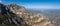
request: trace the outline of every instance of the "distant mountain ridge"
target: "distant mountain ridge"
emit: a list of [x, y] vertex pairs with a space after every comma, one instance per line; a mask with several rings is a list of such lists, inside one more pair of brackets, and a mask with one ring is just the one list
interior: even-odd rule
[[48, 13], [60, 13], [60, 9], [39, 9], [35, 8], [37, 9], [32, 8], [30, 9], [31, 8], [26, 9], [30, 12], [36, 11], [35, 12], [37, 11], [37, 13], [41, 12]]

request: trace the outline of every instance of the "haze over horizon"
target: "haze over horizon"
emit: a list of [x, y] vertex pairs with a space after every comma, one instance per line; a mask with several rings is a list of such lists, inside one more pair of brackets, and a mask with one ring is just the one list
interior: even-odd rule
[[60, 9], [60, 0], [0, 0], [0, 3], [7, 4], [9, 4], [13, 2], [17, 3], [18, 5], [25, 6], [27, 8], [33, 8], [42, 9], [40, 8], [45, 9]]

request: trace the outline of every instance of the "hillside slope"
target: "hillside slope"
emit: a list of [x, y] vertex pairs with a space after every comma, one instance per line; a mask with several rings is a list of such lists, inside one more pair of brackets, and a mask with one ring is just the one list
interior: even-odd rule
[[9, 5], [4, 5], [0, 3], [0, 10], [1, 8], [0, 12], [1, 10], [0, 14], [1, 15], [0, 18], [1, 23], [0, 21], [1, 26], [53, 26], [55, 25], [44, 16], [43, 15], [33, 14], [29, 12], [26, 11], [25, 7], [21, 6], [18, 6], [18, 5], [14, 3]]

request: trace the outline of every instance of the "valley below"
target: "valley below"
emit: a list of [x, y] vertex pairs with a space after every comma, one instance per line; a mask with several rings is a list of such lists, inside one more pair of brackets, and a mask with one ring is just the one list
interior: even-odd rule
[[60, 26], [60, 9], [36, 9], [38, 10], [34, 9], [26, 9], [30, 12], [35, 13], [39, 14], [38, 13], [43, 15], [50, 19], [51, 21], [56, 22], [54, 23]]

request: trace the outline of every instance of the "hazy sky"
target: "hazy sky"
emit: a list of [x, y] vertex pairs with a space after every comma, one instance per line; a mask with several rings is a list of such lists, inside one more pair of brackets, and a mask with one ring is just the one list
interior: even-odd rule
[[13, 2], [17, 3], [19, 5], [25, 6], [27, 8], [38, 8], [42, 9], [40, 8], [48, 9], [46, 8], [51, 9], [60, 9], [60, 0], [0, 0], [1, 3], [5, 4], [9, 4]]

